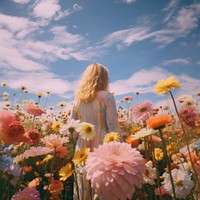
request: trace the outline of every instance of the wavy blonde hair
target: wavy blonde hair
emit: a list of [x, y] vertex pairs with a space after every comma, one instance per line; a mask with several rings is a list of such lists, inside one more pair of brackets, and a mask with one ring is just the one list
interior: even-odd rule
[[94, 100], [96, 93], [97, 92], [101, 90], [108, 90], [109, 86], [108, 69], [104, 66], [103, 65], [98, 63], [93, 63], [95, 64], [90, 64], [86, 69], [82, 76], [80, 83], [75, 96], [76, 96], [76, 99], [83, 102], [90, 102], [93, 100]]

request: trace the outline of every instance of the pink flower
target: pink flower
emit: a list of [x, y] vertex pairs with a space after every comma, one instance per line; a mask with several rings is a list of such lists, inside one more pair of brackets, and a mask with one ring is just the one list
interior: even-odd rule
[[26, 140], [25, 141], [30, 144], [35, 144], [39, 142], [40, 140], [40, 133], [38, 131], [31, 129], [27, 131], [25, 135], [26, 136]]
[[33, 104], [35, 103], [30, 102], [26, 102], [24, 108], [25, 111], [29, 114], [36, 116], [40, 116], [45, 113], [47, 113], [39, 107], [40, 106]]
[[23, 125], [21, 124], [20, 123], [19, 119], [15, 117], [14, 113], [10, 111], [4, 111], [0, 112], [0, 141], [1, 139], [4, 143], [9, 145], [10, 144], [18, 143], [24, 140], [24, 135], [25, 131]]
[[144, 100], [146, 101], [140, 102], [137, 104], [133, 105], [130, 109], [130, 114], [131, 114], [133, 118], [135, 118], [139, 120], [143, 120], [143, 121], [148, 119], [150, 117], [152, 109], [152, 102], [149, 100]]
[[186, 106], [181, 109], [179, 113], [182, 120], [184, 124], [185, 125], [190, 127], [193, 128], [195, 127], [195, 120], [196, 120], [198, 116], [197, 111], [195, 106], [191, 105], [192, 106]]
[[14, 195], [11, 200], [25, 200], [23, 199], [32, 200], [40, 200], [40, 196], [39, 191], [38, 191], [34, 188], [29, 188], [27, 187], [25, 188]]
[[57, 146], [56, 149], [56, 155], [61, 158], [63, 158], [67, 156], [68, 155], [68, 151], [67, 147], [61, 146]]
[[126, 200], [127, 198], [131, 198], [135, 190], [135, 186], [141, 188], [144, 182], [142, 173], [144, 173], [146, 169], [145, 163], [143, 158], [139, 151], [133, 148], [129, 144], [125, 143], [115, 142], [109, 142], [111, 143], [106, 143], [94, 149], [94, 152], [89, 152], [88, 160], [86, 162], [86, 178], [91, 180], [91, 185], [94, 189], [99, 198], [103, 198], [106, 200], [118, 200], [118, 199], [122, 200]]

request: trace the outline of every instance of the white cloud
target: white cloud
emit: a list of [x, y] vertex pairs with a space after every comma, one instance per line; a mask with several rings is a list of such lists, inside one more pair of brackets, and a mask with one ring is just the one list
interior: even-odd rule
[[[14, 89], [19, 89], [22, 85], [27, 87], [28, 91], [32, 93], [36, 93], [40, 91], [42, 92], [51, 91], [51, 93], [57, 94], [60, 95], [64, 95], [68, 92], [73, 92], [75, 85], [73, 82], [69, 82], [58, 76], [50, 72], [45, 71], [31, 72], [32, 73], [27, 72], [23, 72], [10, 70], [7, 70], [2, 73], [4, 77], [0, 77], [2, 82], [6, 82], [9, 88]], [[4, 80], [1, 79], [5, 78], [4, 79]]]
[[56, 44], [64, 45], [68, 44], [66, 45], [78, 44], [82, 39], [83, 41], [83, 37], [80, 35], [76, 34], [72, 34], [68, 32], [67, 31], [65, 26], [55, 26], [51, 29], [51, 33], [52, 32], [54, 36], [54, 42], [55, 40]]
[[[126, 95], [130, 93], [136, 94], [134, 93], [138, 92], [141, 94], [154, 93], [153, 89], [155, 85], [158, 80], [165, 80], [170, 76], [174, 76], [174, 78], [178, 80], [181, 84], [181, 88], [177, 89], [176, 91], [177, 95], [187, 94], [190, 95], [194, 94], [198, 92], [199, 92], [199, 84], [200, 80], [189, 76], [185, 74], [182, 74], [178, 76], [168, 71], [158, 67], [154, 67], [154, 68], [146, 70], [147, 69], [143, 69], [135, 73], [130, 77], [126, 79], [120, 80], [114, 81], [116, 82], [111, 83], [110, 87], [112, 92], [114, 92], [116, 96], [119, 95]], [[191, 91], [191, 84], [193, 89]]]
[[136, 2], [136, 0], [123, 0], [123, 2], [128, 4]]
[[[176, 14], [174, 10], [173, 14], [174, 14], [170, 19], [166, 20], [167, 24], [164, 24], [163, 28], [156, 30], [151, 27], [143, 26], [145, 27], [137, 27], [120, 30], [114, 32], [105, 37], [103, 41], [104, 47], [108, 47], [112, 45], [117, 45], [115, 46], [119, 49], [123, 46], [129, 46], [135, 42], [142, 41], [148, 39], [152, 39], [152, 41], [157, 43], [161, 43], [162, 44], [158, 47], [164, 47], [179, 38], [187, 36], [193, 30], [198, 27], [198, 22], [200, 14], [200, 3], [197, 3], [193, 4], [189, 5], [191, 6], [186, 6], [179, 9], [178, 8]], [[178, 1], [171, 1], [171, 5], [165, 8], [165, 10], [169, 10], [172, 6], [178, 3]]]
[[6, 15], [2, 14], [0, 14], [0, 28], [9, 30], [10, 31], [15, 34], [20, 34], [21, 31], [27, 31], [27, 34], [33, 32], [33, 31], [38, 29], [38, 24], [29, 20], [29, 19], [23, 17], [11, 16]]
[[76, 4], [73, 5], [73, 10], [76, 11], [78, 11], [82, 9], [82, 7], [80, 5]]
[[116, 95], [124, 95], [130, 93], [134, 93], [139, 92], [140, 94], [142, 93], [146, 93], [153, 92], [153, 84], [160, 79], [164, 79], [169, 78], [167, 77], [171, 75], [171, 73], [163, 69], [156, 67], [154, 67], [154, 68], [146, 70], [147, 69], [142, 69], [139, 71], [135, 73], [130, 77], [127, 79], [122, 80], [118, 80], [112, 83], [111, 82], [110, 88], [111, 86], [111, 91], [115, 92]]
[[35, 17], [43, 18], [44, 19], [50, 19], [54, 16], [55, 16], [57, 12], [61, 10], [61, 8], [59, 4], [58, 0], [39, 0], [37, 1], [36, 1], [33, 7], [33, 13]]
[[175, 58], [177, 59], [173, 59], [164, 61], [163, 65], [171, 65], [175, 64], [186, 65], [190, 63], [190, 59], [186, 58], [185, 59], [183, 58]]
[[12, 1], [19, 4], [26, 4], [30, 2], [32, 0], [10, 0]]
[[167, 13], [166, 18], [165, 16], [164, 22], [166, 22], [171, 19], [171, 18], [175, 12], [180, 1], [181, 0], [171, 0], [163, 10], [164, 11]]
[[135, 28], [131, 28], [117, 31], [112, 33], [106, 37], [105, 38], [103, 41], [104, 45], [104, 47], [108, 47], [112, 45], [119, 45], [119, 44], [127, 46], [131, 45], [134, 42], [141, 41], [148, 38], [149, 37], [148, 32], [149, 32], [149, 28], [143, 27], [133, 27]]

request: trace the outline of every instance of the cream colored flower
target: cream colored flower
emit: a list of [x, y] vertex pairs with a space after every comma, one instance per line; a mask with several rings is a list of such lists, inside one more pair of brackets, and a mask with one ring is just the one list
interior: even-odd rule
[[80, 135], [84, 140], [90, 140], [94, 138], [96, 134], [95, 127], [95, 126], [91, 124], [86, 122], [82, 122], [80, 125], [79, 129]]

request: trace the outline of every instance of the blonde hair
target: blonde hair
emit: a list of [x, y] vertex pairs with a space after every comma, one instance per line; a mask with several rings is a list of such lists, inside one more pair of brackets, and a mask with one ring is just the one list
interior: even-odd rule
[[94, 100], [96, 93], [97, 92], [101, 90], [108, 90], [109, 86], [108, 69], [104, 66], [103, 65], [98, 63], [93, 63], [95, 64], [90, 64], [86, 69], [82, 76], [79, 87], [78, 88], [76, 94], [76, 99], [83, 102], [90, 102], [93, 100]]

